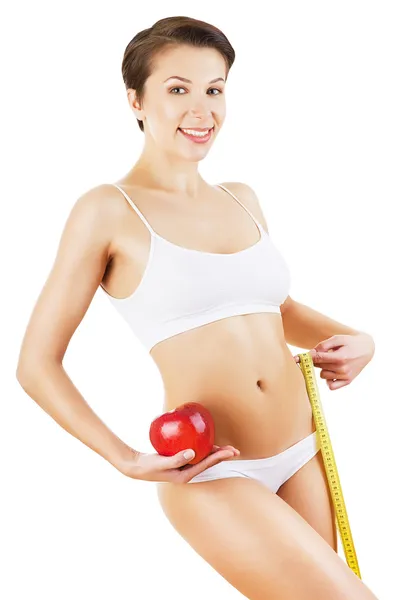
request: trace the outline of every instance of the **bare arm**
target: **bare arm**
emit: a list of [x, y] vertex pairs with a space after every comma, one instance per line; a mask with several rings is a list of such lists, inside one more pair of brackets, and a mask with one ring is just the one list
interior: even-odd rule
[[92, 410], [68, 376], [62, 364], [65, 353], [71, 338], [84, 316], [102, 279], [108, 261], [112, 231], [117, 217], [110, 201], [109, 187], [105, 185], [90, 190], [78, 199], [71, 211], [63, 230], [54, 264], [34, 308], [23, 339], [16, 375], [19, 382], [28, 395], [62, 427], [117, 468], [124, 459], [135, 452], [111, 431]]

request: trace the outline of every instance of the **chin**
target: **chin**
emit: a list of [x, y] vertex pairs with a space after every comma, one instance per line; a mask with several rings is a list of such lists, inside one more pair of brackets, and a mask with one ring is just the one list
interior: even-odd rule
[[206, 158], [207, 154], [207, 152], [204, 152], [201, 156], [200, 153], [197, 153], [197, 155], [192, 154], [191, 156], [187, 155], [180, 155], [181, 159], [187, 162], [192, 163], [197, 163], [201, 161]]

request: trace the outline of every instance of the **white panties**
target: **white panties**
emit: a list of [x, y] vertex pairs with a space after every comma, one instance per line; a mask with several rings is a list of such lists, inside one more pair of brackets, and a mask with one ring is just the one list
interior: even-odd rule
[[280, 453], [270, 457], [244, 460], [240, 459], [230, 460], [225, 460], [204, 470], [204, 471], [193, 477], [188, 483], [193, 483], [223, 478], [238, 477], [253, 478], [265, 485], [275, 494], [282, 484], [286, 481], [313, 457], [320, 450], [320, 444], [317, 431], [316, 431]]

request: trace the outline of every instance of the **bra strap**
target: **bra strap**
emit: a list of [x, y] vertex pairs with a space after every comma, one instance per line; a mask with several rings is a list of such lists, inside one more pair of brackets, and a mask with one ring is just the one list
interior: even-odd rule
[[156, 233], [151, 226], [144, 216], [138, 208], [133, 202], [132, 200], [122, 188], [117, 185], [112, 183], [111, 185], [112, 185], [118, 189], [124, 196], [128, 202], [135, 211], [151, 233], [155, 235], [157, 235]]
[[262, 227], [260, 222], [256, 219], [250, 210], [240, 201], [236, 195], [227, 188], [221, 184], [216, 184], [216, 185], [224, 190], [234, 198], [244, 209], [250, 216], [253, 220], [262, 234], [264, 233], [263, 227]]

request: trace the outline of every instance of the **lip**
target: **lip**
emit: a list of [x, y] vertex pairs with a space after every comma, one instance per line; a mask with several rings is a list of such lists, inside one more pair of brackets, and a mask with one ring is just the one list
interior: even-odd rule
[[192, 130], [202, 132], [210, 131], [209, 130], [214, 128], [214, 126], [210, 126], [210, 127], [201, 128], [195, 127], [183, 127], [185, 128], [180, 127], [177, 129], [183, 129]]
[[184, 137], [185, 137], [195, 143], [199, 144], [203, 144], [207, 143], [211, 140], [214, 130], [214, 126], [209, 129], [202, 129], [197, 128], [196, 131], [206, 131], [210, 132], [203, 137], [201, 137], [195, 138], [195, 137], [185, 133], [182, 129], [183, 128], [178, 128], [178, 131], [180, 131]]

